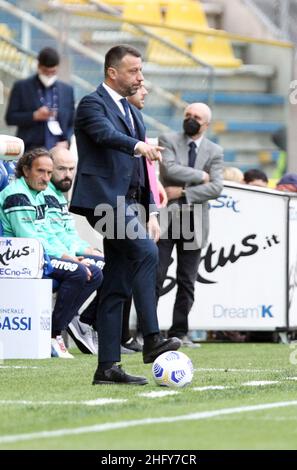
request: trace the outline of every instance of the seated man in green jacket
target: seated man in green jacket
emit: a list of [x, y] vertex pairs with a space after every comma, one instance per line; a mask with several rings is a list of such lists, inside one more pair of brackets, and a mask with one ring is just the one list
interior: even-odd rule
[[56, 235], [74, 256], [88, 256], [103, 257], [101, 250], [92, 248], [89, 243], [80, 237], [76, 228], [73, 216], [68, 210], [68, 203], [65, 195], [71, 188], [74, 177], [75, 169], [75, 158], [68, 149], [62, 148], [57, 146], [50, 150], [53, 158], [53, 171], [51, 179], [45, 193], [45, 197], [48, 207], [48, 214], [52, 228]]
[[[72, 214], [68, 210], [68, 202], [65, 195], [71, 188], [74, 177], [76, 164], [76, 159], [68, 149], [57, 146], [50, 150], [53, 158], [53, 171], [51, 179], [47, 188], [44, 193], [46, 203], [48, 208], [47, 213], [52, 229], [60, 241], [67, 247], [68, 253], [81, 259], [86, 259], [91, 263], [102, 269], [104, 264], [103, 254], [100, 250], [92, 248], [89, 243], [80, 237], [75, 226], [75, 221]], [[95, 323], [96, 319], [96, 309], [94, 305], [84, 310], [80, 316], [76, 315], [72, 320], [68, 326], [67, 331], [73, 339], [82, 352], [87, 353], [97, 354], [98, 347], [97, 340], [97, 334], [92, 327]]]
[[53, 160], [51, 154], [46, 149], [35, 149], [26, 153], [19, 159], [16, 169], [16, 180], [5, 188], [0, 194], [0, 218], [3, 226], [4, 236], [9, 237], [25, 237], [38, 239], [42, 244], [44, 249], [51, 258], [52, 271], [48, 276], [57, 280], [60, 284], [55, 305], [52, 316], [52, 356], [67, 358], [73, 357], [65, 347], [61, 333], [68, 325], [91, 294], [98, 289], [102, 281], [102, 273], [100, 269], [89, 261], [69, 253], [68, 247], [57, 237], [51, 226], [44, 191], [47, 187], [53, 172]]

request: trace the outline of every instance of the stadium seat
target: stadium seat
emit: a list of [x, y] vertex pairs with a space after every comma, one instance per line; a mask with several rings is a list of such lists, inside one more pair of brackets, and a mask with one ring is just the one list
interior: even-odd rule
[[205, 13], [199, 1], [186, 1], [180, 2], [174, 1], [176, 2], [169, 2], [167, 6], [167, 10], [164, 23], [166, 26], [183, 28], [188, 29], [194, 29], [199, 28], [208, 29], [208, 25]]
[[89, 3], [89, 0], [62, 0], [62, 3], [66, 4], [77, 5], [84, 5]]
[[192, 49], [192, 54], [196, 56], [200, 59], [216, 67], [223, 67], [237, 68], [241, 66], [242, 62], [240, 59], [235, 58], [230, 42], [227, 38], [211, 36], [201, 35], [197, 35], [193, 38]]
[[[163, 20], [162, 17], [159, 3], [152, 3], [148, 0], [145, 0], [140, 3], [134, 0], [128, 0], [123, 4], [122, 13], [122, 18], [136, 23], [137, 24], [141, 24], [142, 22], [146, 22], [160, 26]], [[123, 22], [122, 27], [122, 31], [138, 36], [143, 34], [140, 31], [131, 24]], [[150, 29], [149, 27], [145, 26], [146, 28]]]
[[[111, 6], [123, 8], [127, 3], [136, 2], [136, 0], [105, 0], [104, 3]], [[141, 0], [142, 3], [154, 3], [159, 5], [162, 7], [167, 8], [170, 3], [174, 3], [178, 2], [178, 3], [182, 0]], [[93, 3], [100, 5], [100, 0], [93, 0]], [[190, 2], [194, 1], [195, 2], [197, 0], [185, 0], [185, 2], [191, 1]], [[65, 3], [68, 0], [64, 0]]]
[[[131, 0], [109, 0], [104, 0], [104, 3], [112, 7], [118, 7], [123, 8], [123, 6]], [[95, 2], [93, 3], [100, 5], [100, 0], [95, 0]], [[132, 0], [132, 1], [136, 1], [134, 0]]]
[[[147, 49], [146, 58], [147, 61], [159, 64], [159, 65], [176, 66], [194, 66], [195, 64], [191, 59], [185, 56], [180, 52], [175, 50], [160, 42], [156, 39], [150, 38]], [[182, 33], [160, 28], [155, 28], [151, 31], [159, 36], [169, 41], [174, 45], [182, 49], [186, 52], [188, 48], [185, 35]]]
[[0, 35], [4, 37], [4, 38], [8, 38], [8, 39], [12, 38], [12, 32], [10, 28], [4, 23], [0, 23]]
[[55, 279], [53, 279], [50, 276], [51, 272], [52, 274], [53, 269], [50, 258], [46, 252], [44, 252], [44, 259], [43, 274], [42, 278], [45, 279], [52, 279], [52, 286], [53, 293], [56, 293], [60, 285], [60, 282]]
[[136, 23], [140, 23], [144, 21], [152, 24], [158, 26], [159, 26], [163, 23], [160, 7], [158, 3], [131, 1], [128, 2], [123, 5], [123, 11], [122, 16], [123, 20], [128, 20]]
[[0, 191], [2, 191], [8, 184], [8, 174], [3, 162], [0, 161]]
[[14, 64], [18, 64], [20, 63], [22, 59], [22, 55], [17, 49], [6, 42], [0, 39], [0, 62], [2, 62], [5, 64], [10, 63]]
[[[15, 47], [0, 39], [0, 61], [6, 62], [19, 63], [21, 59], [22, 55]], [[3, 38], [12, 39], [13, 37], [13, 33], [12, 31], [6, 24], [0, 23], [0, 34]]]
[[6, 184], [9, 184], [13, 181], [15, 180], [15, 176], [16, 162], [12, 161], [4, 161], [3, 164], [7, 172], [8, 178], [8, 183]]

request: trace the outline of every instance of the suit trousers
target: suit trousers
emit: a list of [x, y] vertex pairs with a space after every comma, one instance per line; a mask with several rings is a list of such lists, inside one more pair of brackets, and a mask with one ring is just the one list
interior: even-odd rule
[[[163, 284], [169, 267], [172, 261], [171, 253], [176, 245], [177, 257], [177, 265], [176, 276], [177, 292], [173, 312], [173, 317], [172, 324], [168, 332], [169, 337], [175, 336], [181, 338], [188, 333], [188, 316], [194, 301], [195, 283], [197, 279], [198, 270], [201, 254], [201, 249], [186, 249], [189, 239], [182, 230], [182, 217], [180, 217], [180, 234], [177, 240], [173, 237], [172, 222], [168, 229], [168, 238], [161, 238], [158, 243], [159, 253], [159, 263], [158, 268], [156, 293], [157, 301], [162, 292]], [[193, 211], [190, 215], [191, 221], [191, 230], [193, 230]]]
[[[156, 308], [155, 290], [158, 261], [158, 250], [156, 244], [149, 237], [145, 227], [140, 221], [137, 209], [135, 207], [135, 200], [126, 199], [125, 207], [121, 209], [121, 216], [118, 208], [114, 208], [109, 215], [114, 218], [107, 223], [114, 226], [114, 236], [108, 234], [104, 239], [104, 249], [105, 265], [103, 271], [104, 276], [101, 290], [97, 315], [97, 327], [99, 343], [99, 362], [120, 362], [120, 349], [122, 330], [122, 315], [124, 302], [133, 294], [134, 301], [143, 336], [159, 333], [159, 329]], [[94, 224], [96, 217], [87, 217], [90, 223]]]

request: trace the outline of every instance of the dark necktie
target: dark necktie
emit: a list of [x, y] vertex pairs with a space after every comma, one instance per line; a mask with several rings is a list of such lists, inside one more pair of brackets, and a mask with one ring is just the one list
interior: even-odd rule
[[[143, 158], [134, 158], [134, 164], [130, 183], [130, 187], [137, 188], [141, 187], [145, 187], [145, 175], [143, 165]], [[122, 104], [125, 112], [125, 121], [127, 125], [130, 130], [132, 137], [136, 137], [136, 133], [132, 123], [131, 117], [129, 109], [129, 105], [127, 99], [123, 98], [119, 100]]]
[[195, 165], [196, 155], [197, 150], [195, 142], [194, 143], [193, 141], [189, 143], [188, 161], [188, 166], [194, 168]]
[[124, 109], [125, 115], [125, 120], [127, 125], [130, 130], [132, 136], [135, 136], [135, 131], [132, 122], [129, 110], [129, 106], [126, 98], [119, 99], [122, 104]]

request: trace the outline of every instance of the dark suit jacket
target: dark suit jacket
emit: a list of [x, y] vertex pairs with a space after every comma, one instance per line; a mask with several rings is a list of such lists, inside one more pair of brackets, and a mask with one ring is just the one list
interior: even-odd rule
[[[134, 163], [134, 147], [139, 140], [145, 141], [145, 129], [141, 113], [134, 106], [130, 106], [134, 122], [137, 137], [132, 137], [123, 115], [116, 104], [101, 84], [96, 91], [84, 97], [78, 105], [75, 123], [75, 133], [79, 158], [77, 172], [70, 209], [74, 212], [83, 214], [85, 209], [93, 209], [99, 204], [108, 204], [115, 208], [117, 202], [117, 196], [126, 196], [129, 187]], [[154, 203], [152, 195], [148, 189], [144, 203], [147, 208], [149, 202]], [[146, 169], [145, 165], [146, 188], [149, 188]]]
[[[33, 121], [33, 112], [37, 110], [41, 105], [38, 89], [40, 86], [37, 74], [26, 79], [17, 81], [14, 85], [11, 92], [5, 118], [8, 125], [13, 125], [17, 126], [17, 136], [24, 140], [26, 149], [37, 147], [42, 147], [44, 143], [45, 128], [46, 122], [37, 121]], [[64, 134], [60, 136], [60, 140], [66, 140], [69, 142], [73, 132], [74, 108], [74, 100], [73, 87], [58, 80], [56, 83], [58, 98], [58, 114], [57, 118]]]

